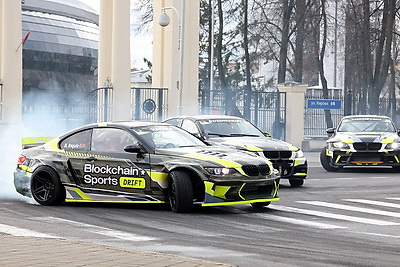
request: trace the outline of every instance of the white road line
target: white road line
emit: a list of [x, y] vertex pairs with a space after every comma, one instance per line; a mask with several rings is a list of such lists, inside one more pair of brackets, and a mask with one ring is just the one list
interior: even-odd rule
[[[351, 180], [360, 179], [362, 178], [360, 177], [342, 177], [338, 178], [312, 178], [308, 180], [317, 181], [323, 181], [340, 180]], [[380, 177], [363, 177], [362, 179], [390, 179], [395, 177], [382, 176], [378, 176]]]
[[274, 209], [287, 212], [292, 212], [300, 214], [311, 215], [315, 216], [335, 219], [362, 223], [366, 224], [379, 225], [400, 225], [399, 223], [390, 222], [386, 221], [370, 219], [359, 217], [344, 215], [332, 213], [316, 211], [307, 209], [303, 209], [295, 208], [291, 207], [274, 205], [271, 209]]
[[319, 201], [297, 201], [298, 203], [302, 203], [312, 205], [326, 207], [344, 210], [353, 211], [371, 214], [386, 216], [398, 218], [400, 218], [400, 213], [373, 209], [368, 208], [364, 208], [346, 205], [331, 203]]
[[400, 236], [391, 235], [383, 234], [376, 233], [362, 232], [355, 232], [357, 233], [369, 235], [384, 237], [387, 238], [385, 237], [395, 238], [399, 239], [400, 237]]
[[38, 217], [33, 219], [40, 221], [44, 221], [50, 223], [60, 223], [64, 225], [69, 225], [81, 227], [78, 229], [82, 230], [102, 235], [121, 239], [131, 241], [148, 241], [157, 240], [157, 238], [150, 237], [146, 236], [138, 235], [126, 232], [111, 229], [94, 225], [82, 223], [70, 220], [63, 219], [54, 217]]
[[253, 214], [257, 217], [260, 217], [264, 219], [276, 221], [281, 222], [290, 223], [292, 224], [305, 226], [314, 228], [326, 230], [335, 229], [347, 229], [347, 227], [340, 226], [329, 224], [315, 222], [304, 220], [291, 218], [280, 216], [268, 214]]
[[386, 199], [395, 200], [400, 200], [400, 198], [388, 198]]
[[374, 205], [382, 206], [387, 207], [396, 208], [400, 208], [400, 204], [392, 203], [388, 202], [378, 201], [362, 199], [343, 199], [346, 201], [360, 203]]
[[30, 237], [34, 237], [53, 238], [59, 238], [59, 237], [42, 233], [34, 231], [28, 229], [20, 228], [3, 224], [0, 224], [0, 232], [14, 236]]

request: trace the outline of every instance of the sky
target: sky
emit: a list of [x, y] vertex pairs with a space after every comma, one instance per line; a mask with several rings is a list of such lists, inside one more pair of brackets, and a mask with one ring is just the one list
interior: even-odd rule
[[[141, 69], [148, 69], [147, 65], [144, 63], [143, 58], [146, 58], [151, 61], [152, 57], [152, 38], [151, 34], [136, 35], [131, 33], [130, 49], [131, 51], [131, 67], [135, 67]], [[98, 11], [99, 11], [100, 7], [100, 0], [79, 0], [85, 3], [89, 6]], [[136, 0], [131, 0], [131, 4], [132, 6]], [[131, 20], [135, 19], [131, 14]]]

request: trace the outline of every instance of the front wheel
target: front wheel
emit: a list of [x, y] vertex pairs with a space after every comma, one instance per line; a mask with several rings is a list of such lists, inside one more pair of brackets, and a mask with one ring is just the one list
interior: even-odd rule
[[326, 171], [331, 172], [336, 172], [340, 170], [341, 168], [337, 166], [332, 166], [330, 162], [330, 158], [326, 155], [326, 147], [324, 147], [321, 152], [320, 155], [320, 161], [322, 166]]
[[61, 182], [57, 173], [51, 168], [47, 166], [42, 166], [35, 170], [32, 175], [31, 182], [31, 193], [33, 197], [39, 204], [44, 205], [56, 205], [61, 203], [65, 198], [65, 190]]
[[184, 171], [172, 171], [169, 176], [169, 184], [168, 191], [169, 203], [171, 208], [173, 212], [181, 213], [190, 212], [193, 206], [193, 190], [192, 183], [190, 177], [188, 173]]
[[397, 172], [400, 172], [400, 166], [392, 166], [392, 169]]
[[303, 185], [304, 183], [304, 179], [289, 179], [289, 182], [292, 187], [299, 187]]

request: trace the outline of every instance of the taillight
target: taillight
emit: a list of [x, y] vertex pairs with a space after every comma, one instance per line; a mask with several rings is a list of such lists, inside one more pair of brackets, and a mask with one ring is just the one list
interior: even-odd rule
[[22, 164], [26, 161], [26, 157], [22, 155], [20, 155], [18, 159], [18, 164]]

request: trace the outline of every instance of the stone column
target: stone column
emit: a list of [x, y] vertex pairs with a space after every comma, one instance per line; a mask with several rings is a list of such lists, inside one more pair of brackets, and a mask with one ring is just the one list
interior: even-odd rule
[[25, 135], [22, 120], [22, 47], [21, 42], [23, 37], [22, 30], [21, 1], [11, 0], [0, 0], [0, 84], [1, 93], [0, 126], [0, 196], [5, 197], [20, 198], [15, 191], [13, 183], [13, 172], [16, 166], [19, 153], [21, 152], [21, 138]]
[[112, 75], [111, 73], [113, 88], [113, 111], [112, 120], [120, 121], [125, 120], [131, 120], [131, 99], [130, 56], [130, 0], [114, 0], [113, 3], [112, 51]]
[[100, 20], [99, 24], [100, 28], [99, 45], [98, 76], [98, 87], [103, 87], [111, 85], [113, 88], [112, 97], [112, 113], [111, 120], [131, 120], [131, 114], [130, 65], [130, 0], [101, 0], [100, 5]]
[[[179, 82], [182, 83], [182, 114], [197, 114], [199, 109], [198, 100], [198, 57], [199, 49], [198, 45], [199, 39], [199, 1], [185, 0], [185, 21], [183, 25], [183, 42], [184, 46], [183, 63], [183, 79], [180, 81], [180, 66], [179, 31], [179, 24], [182, 14], [182, 0], [162, 0], [158, 1], [154, 1], [153, 50], [153, 60], [152, 87], [164, 87], [168, 88], [168, 116], [173, 116], [178, 114], [179, 97]], [[177, 10], [176, 14], [172, 8], [165, 11], [171, 19], [170, 25], [162, 28], [158, 23], [158, 18], [163, 7], [173, 7]]]
[[304, 137], [304, 98], [305, 92], [308, 86], [303, 84], [291, 83], [284, 84], [279, 84], [278, 88], [280, 92], [286, 92], [286, 141], [300, 148], [302, 144]]
[[0, 58], [1, 62], [0, 71], [0, 81], [2, 84], [1, 115], [0, 120], [2, 124], [20, 124], [22, 120], [21, 116], [22, 112], [22, 45], [20, 45], [22, 40], [22, 26], [21, 5], [21, 1], [14, 1], [0, 0], [1, 11], [0, 26], [0, 43], [1, 47]]

